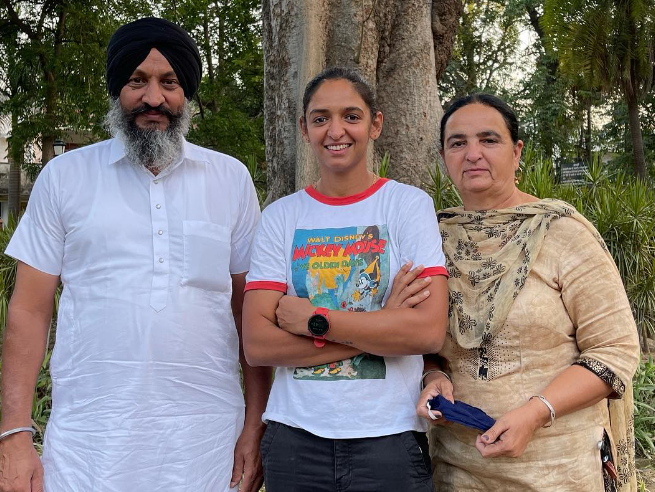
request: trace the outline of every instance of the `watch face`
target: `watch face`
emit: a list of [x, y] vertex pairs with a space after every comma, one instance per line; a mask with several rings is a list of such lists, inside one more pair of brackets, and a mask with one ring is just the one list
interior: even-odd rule
[[311, 334], [315, 336], [321, 336], [325, 335], [328, 331], [329, 325], [328, 319], [324, 316], [319, 314], [314, 314], [309, 318], [308, 325], [308, 329]]

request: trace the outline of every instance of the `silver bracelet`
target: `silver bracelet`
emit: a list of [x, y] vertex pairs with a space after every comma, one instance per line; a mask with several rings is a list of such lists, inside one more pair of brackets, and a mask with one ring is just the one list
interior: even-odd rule
[[553, 407], [544, 396], [539, 394], [540, 395], [534, 395], [529, 398], [529, 400], [532, 400], [533, 398], [537, 398], [543, 402], [547, 407], [549, 409], [550, 415], [550, 423], [547, 425], [542, 426], [545, 428], [551, 427], [553, 424], [556, 416], [555, 411]]
[[439, 373], [445, 376], [449, 381], [452, 385], [452, 380], [450, 376], [445, 372], [441, 370], [437, 369], [431, 369], [424, 372], [421, 378], [421, 390], [424, 389], [425, 385], [425, 378], [430, 374], [435, 373]]
[[6, 431], [0, 434], [0, 441], [11, 435], [22, 432], [31, 432], [32, 436], [34, 435], [36, 431], [31, 427], [17, 427], [19, 428], [14, 428]]

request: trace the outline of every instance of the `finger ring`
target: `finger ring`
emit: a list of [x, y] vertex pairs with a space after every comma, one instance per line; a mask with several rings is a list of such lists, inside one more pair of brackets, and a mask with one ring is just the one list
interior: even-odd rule
[[432, 411], [430, 407], [429, 400], [426, 404], [428, 410], [428, 414], [431, 419], [435, 421], [440, 419], [440, 417], [436, 416]]

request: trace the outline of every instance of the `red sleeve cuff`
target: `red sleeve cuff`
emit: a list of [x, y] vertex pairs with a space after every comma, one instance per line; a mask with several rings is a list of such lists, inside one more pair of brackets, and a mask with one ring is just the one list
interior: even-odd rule
[[287, 290], [287, 285], [286, 283], [270, 281], [253, 281], [247, 283], [244, 289], [244, 293], [250, 290], [272, 290], [282, 292], [286, 294]]
[[449, 279], [449, 275], [445, 267], [441, 266], [435, 267], [429, 267], [425, 268], [421, 274], [416, 278], [422, 278], [431, 276], [442, 275]]

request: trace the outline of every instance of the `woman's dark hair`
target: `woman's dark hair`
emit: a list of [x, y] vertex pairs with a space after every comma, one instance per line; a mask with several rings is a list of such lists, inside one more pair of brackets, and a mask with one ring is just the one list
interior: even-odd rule
[[513, 143], [516, 144], [519, 139], [519, 124], [515, 113], [509, 105], [499, 98], [493, 95], [481, 93], [475, 93], [456, 99], [450, 103], [441, 120], [440, 127], [440, 138], [441, 148], [444, 149], [444, 133], [446, 124], [451, 115], [463, 107], [472, 104], [480, 104], [491, 107], [499, 112], [503, 118], [509, 131]]
[[303, 97], [303, 118], [306, 114], [307, 108], [312, 97], [322, 83], [328, 80], [345, 80], [349, 81], [369, 108], [373, 118], [377, 112], [377, 104], [375, 92], [368, 82], [354, 69], [343, 67], [330, 67], [323, 70], [308, 82]]

